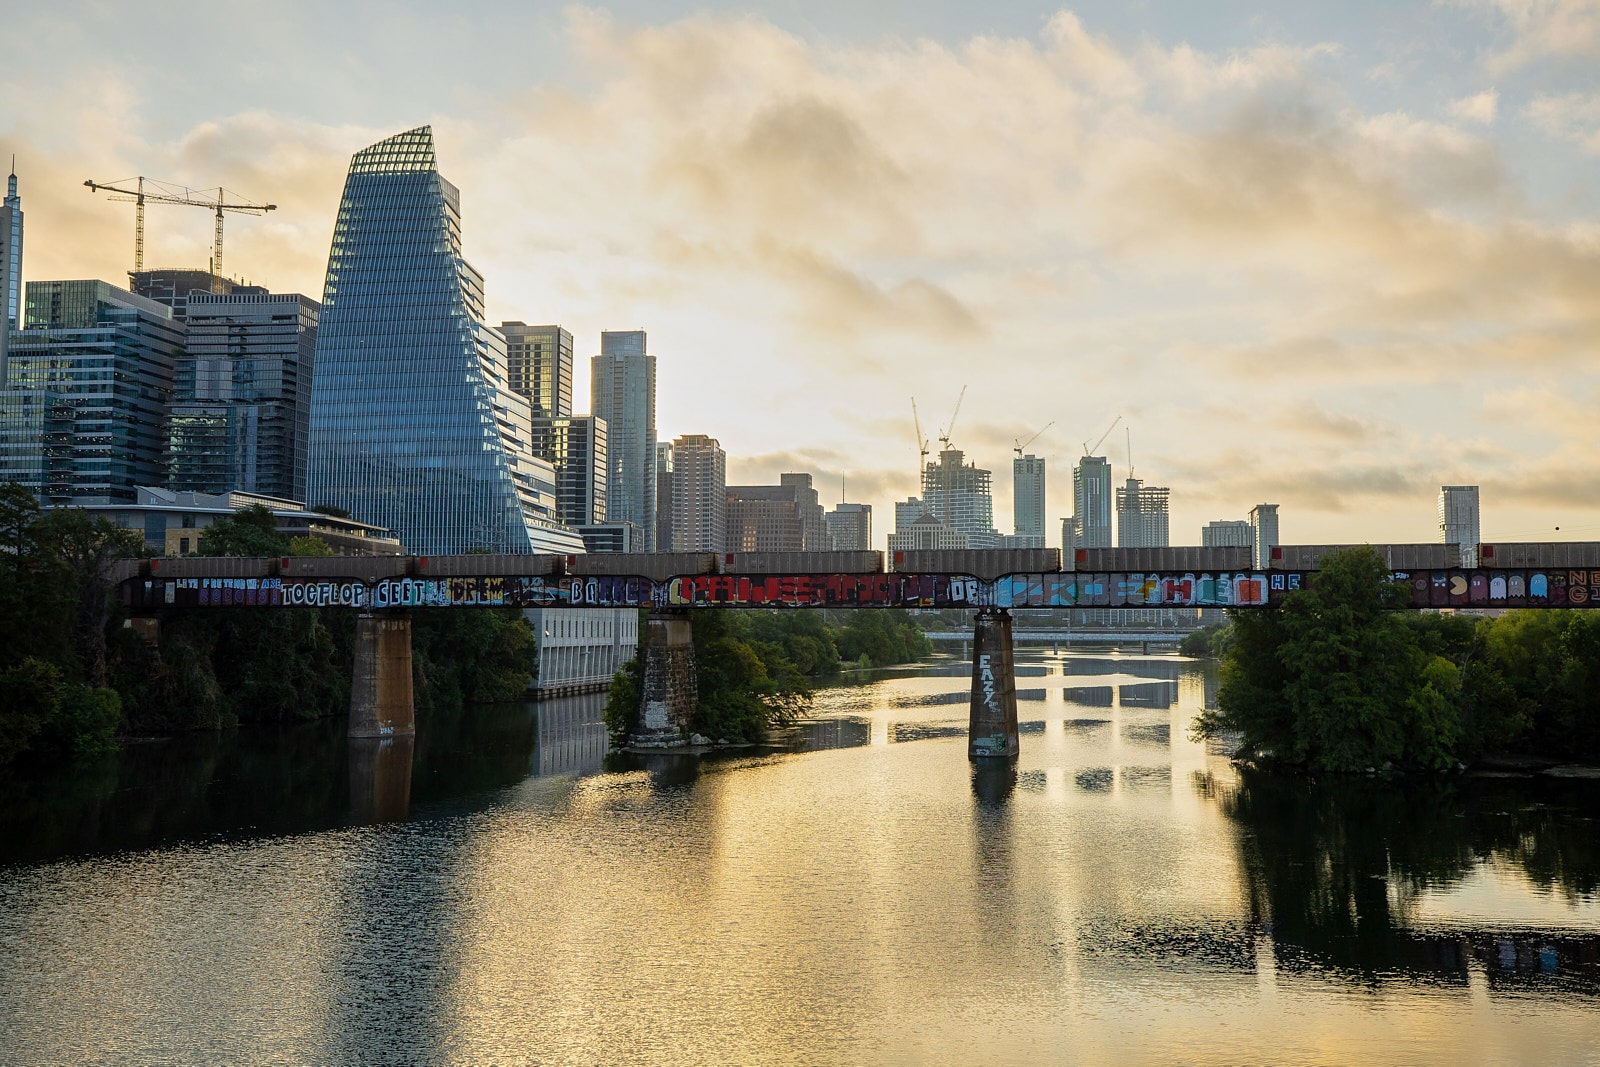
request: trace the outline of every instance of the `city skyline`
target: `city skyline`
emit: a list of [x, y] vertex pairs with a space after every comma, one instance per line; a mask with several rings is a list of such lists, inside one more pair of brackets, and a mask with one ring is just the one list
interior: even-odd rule
[[[917, 492], [908, 396], [938, 425], [963, 382], [972, 384], [953, 443], [981, 467], [999, 470], [1013, 441], [1056, 419], [1032, 449], [1052, 468], [1046, 526], [1072, 513], [1069, 472], [1087, 442], [1117, 413], [1138, 428], [1141, 472], [1173, 490], [1174, 541], [1192, 541], [1208, 520], [1242, 517], [1258, 499], [1282, 503], [1287, 541], [1434, 541], [1439, 485], [1481, 485], [1485, 541], [1600, 537], [1600, 479], [1587, 459], [1594, 452], [1600, 197], [1583, 179], [1599, 143], [1589, 70], [1600, 40], [1592, 5], [1459, 4], [1366, 9], [1345, 28], [1331, 7], [1291, 13], [1227, 6], [1208, 21], [1161, 3], [1131, 14], [1093, 3], [1053, 11], [921, 12], [916, 26], [843, 10], [680, 16], [655, 8], [529, 14], [564, 60], [521, 82], [504, 73], [418, 73], [366, 85], [327, 56], [346, 14], [288, 58], [294, 76], [240, 69], [209, 98], [166, 95], [157, 76], [83, 38], [69, 62], [51, 43], [0, 75], [0, 87], [17, 105], [0, 123], [0, 152], [16, 151], [28, 221], [27, 279], [121, 278], [131, 261], [131, 209], [86, 193], [81, 181], [138, 173], [228, 186], [280, 210], [229, 222], [229, 270], [278, 291], [318, 293], [349, 153], [395, 130], [433, 121], [450, 171], [469, 193], [465, 254], [488, 275], [487, 318], [563, 323], [583, 356], [598, 351], [600, 330], [648, 329], [661, 356], [658, 441], [692, 431], [716, 434], [729, 453], [729, 481], [760, 484], [801, 469], [890, 515], [893, 501]], [[204, 212], [151, 210], [147, 263], [203, 266], [211, 236]], [[977, 158], [928, 164], [928, 134], [977, 130]], [[521, 23], [493, 8], [440, 32], [481, 34]], [[61, 27], [60, 10], [16, 13], [11, 25]], [[201, 34], [160, 15], [132, 33]], [[830, 395], [874, 400], [808, 406], [821, 380]], [[1010, 479], [999, 480], [994, 509], [1010, 511]], [[689, 78], [680, 59], [714, 55]], [[401, 6], [412, 34], [429, 16]], [[578, 359], [573, 390], [589, 387]]]

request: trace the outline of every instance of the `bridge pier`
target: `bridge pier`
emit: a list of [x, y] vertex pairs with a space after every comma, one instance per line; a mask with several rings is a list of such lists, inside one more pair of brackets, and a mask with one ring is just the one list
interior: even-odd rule
[[1006, 610], [982, 609], [975, 616], [972, 684], [969, 727], [969, 760], [997, 758], [1016, 760], [1019, 753], [1019, 735], [1012, 639], [1012, 618]]
[[630, 745], [645, 747], [668, 747], [684, 744], [697, 702], [697, 680], [690, 616], [680, 613], [650, 612], [642, 652], [641, 688], [637, 731], [629, 738]]
[[364, 613], [357, 617], [348, 737], [357, 738], [412, 736], [415, 732], [410, 615], [403, 612]]

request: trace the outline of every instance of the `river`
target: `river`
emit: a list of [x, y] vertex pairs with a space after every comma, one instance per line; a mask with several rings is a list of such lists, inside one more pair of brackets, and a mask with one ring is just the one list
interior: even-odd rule
[[824, 689], [791, 751], [638, 757], [607, 753], [597, 697], [468, 712], [426, 721], [412, 747], [347, 744], [336, 722], [144, 743], [49, 780], [0, 784], [0, 1062], [499, 1063], [1600, 1063], [1600, 781], [1478, 777], [1400, 784], [1242, 778], [1217, 749], [1188, 739], [1188, 723], [1215, 685], [1206, 665], [1170, 656], [1018, 652], [1023, 754], [1015, 770], [974, 775], [966, 759], [967, 665], [947, 660]]

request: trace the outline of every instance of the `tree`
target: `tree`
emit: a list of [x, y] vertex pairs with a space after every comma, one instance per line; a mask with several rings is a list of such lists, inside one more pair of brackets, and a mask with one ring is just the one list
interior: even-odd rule
[[202, 531], [196, 553], [201, 556], [280, 557], [290, 554], [290, 540], [277, 531], [277, 517], [264, 505], [254, 504], [238, 510], [232, 515], [217, 519]]
[[55, 509], [41, 520], [41, 536], [57, 556], [76, 599], [76, 609], [72, 629], [72, 640], [84, 678], [92, 688], [104, 686], [107, 678], [106, 645], [106, 627], [111, 618], [110, 571], [114, 561], [144, 555], [144, 539], [138, 532], [121, 527], [104, 518], [91, 518], [81, 509]]

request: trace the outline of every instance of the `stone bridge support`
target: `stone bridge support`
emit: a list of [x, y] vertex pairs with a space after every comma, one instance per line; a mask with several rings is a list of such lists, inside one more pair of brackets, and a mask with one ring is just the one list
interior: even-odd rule
[[1011, 616], [1005, 610], [983, 609], [976, 614], [973, 647], [973, 665], [969, 728], [969, 760], [997, 758], [1015, 760], [1019, 753], [1019, 733], [1014, 671]]
[[415, 729], [410, 616], [404, 612], [360, 613], [357, 620], [348, 736], [352, 738], [375, 738], [414, 735]]
[[679, 613], [653, 612], [648, 616], [646, 633], [642, 646], [641, 692], [637, 732], [630, 737], [630, 744], [643, 747], [665, 747], [683, 744], [689, 733], [689, 725], [697, 703], [697, 681], [690, 616]]

